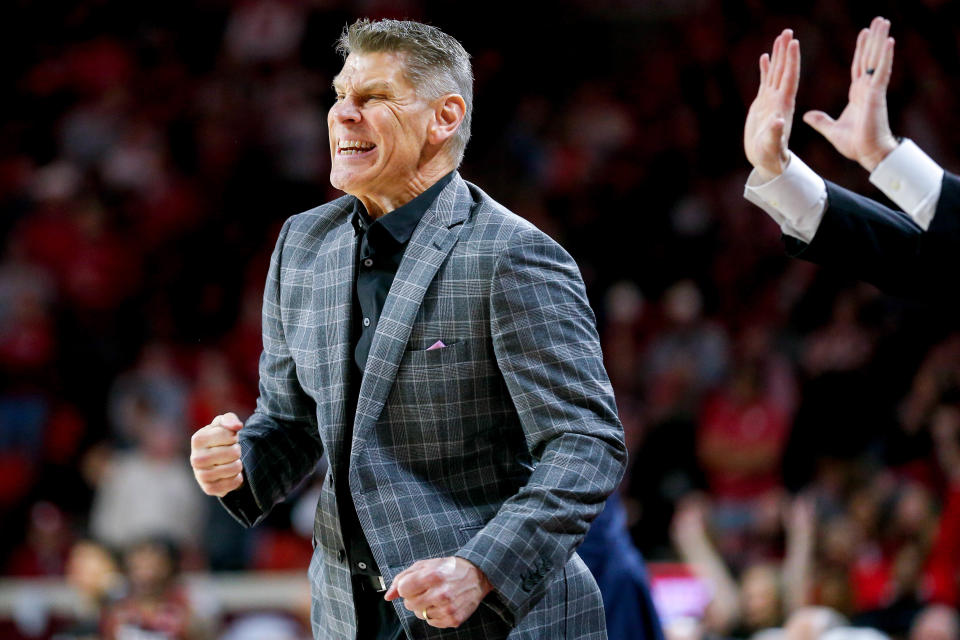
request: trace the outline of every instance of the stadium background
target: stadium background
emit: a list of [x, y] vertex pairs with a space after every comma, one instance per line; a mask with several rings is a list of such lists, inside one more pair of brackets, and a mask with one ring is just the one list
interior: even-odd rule
[[[748, 168], [741, 149], [742, 122], [757, 85], [757, 59], [783, 27], [792, 27], [801, 42], [803, 65], [798, 108], [842, 109], [855, 34], [877, 13], [892, 19], [897, 51], [889, 100], [894, 133], [910, 137], [949, 170], [959, 168], [960, 5], [939, 0], [904, 3], [710, 1], [445, 2], [422, 0], [271, 0], [140, 3], [105, 0], [42, 3], [17, 0], [0, 8], [0, 238], [0, 574], [6, 579], [64, 575], [74, 543], [91, 537], [118, 552], [149, 535], [175, 542], [190, 575], [302, 569], [309, 558], [310, 483], [257, 530], [243, 531], [193, 485], [186, 458], [189, 434], [219, 412], [250, 413], [255, 401], [261, 289], [276, 233], [285, 217], [337, 196], [329, 185], [325, 112], [332, 100], [330, 82], [340, 63], [331, 46], [344, 25], [359, 17], [407, 17], [433, 23], [460, 39], [473, 56], [476, 85], [474, 132], [461, 173], [546, 231], [574, 254], [586, 280], [631, 449], [631, 468], [621, 488], [634, 540], [650, 561], [690, 559], [681, 547], [702, 527], [736, 580], [783, 561], [791, 521], [811, 539], [805, 602], [821, 602], [895, 635], [906, 635], [913, 614], [930, 601], [957, 604], [960, 462], [960, 333], [949, 301], [937, 308], [891, 299], [862, 284], [785, 257], [776, 225], [740, 197]], [[816, 170], [835, 181], [880, 199], [863, 172], [797, 120], [791, 146]], [[727, 636], [781, 623], [785, 602], [767, 589], [771, 617], [730, 625]], [[3, 632], [14, 633], [13, 606], [0, 615]], [[57, 620], [37, 632], [48, 638]]]

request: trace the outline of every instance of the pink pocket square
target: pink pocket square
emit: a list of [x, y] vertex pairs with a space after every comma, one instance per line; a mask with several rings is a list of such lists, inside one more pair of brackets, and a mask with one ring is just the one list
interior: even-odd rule
[[428, 350], [426, 351], [441, 349], [446, 347], [447, 346], [443, 341], [439, 340], [425, 350]]

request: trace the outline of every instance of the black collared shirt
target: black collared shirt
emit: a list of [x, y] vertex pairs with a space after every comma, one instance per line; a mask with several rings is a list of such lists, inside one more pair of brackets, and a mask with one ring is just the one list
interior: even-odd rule
[[[353, 343], [354, 363], [345, 443], [351, 442], [353, 421], [358, 400], [360, 384], [374, 334], [388, 294], [411, 236], [424, 215], [453, 177], [452, 171], [406, 204], [374, 220], [370, 218], [361, 202], [357, 199], [351, 215], [358, 237], [353, 308]], [[337, 494], [343, 534], [345, 540], [352, 573], [374, 575], [380, 574], [361, 528], [353, 501], [350, 497], [347, 472], [349, 465], [350, 447], [344, 447], [344, 459], [337, 467]]]
[[374, 220], [370, 218], [360, 201], [356, 200], [352, 217], [353, 222], [359, 236], [356, 265], [353, 317], [354, 321], [354, 355], [355, 373], [361, 378], [380, 314], [410, 238], [423, 216], [453, 176], [452, 171], [408, 203]]

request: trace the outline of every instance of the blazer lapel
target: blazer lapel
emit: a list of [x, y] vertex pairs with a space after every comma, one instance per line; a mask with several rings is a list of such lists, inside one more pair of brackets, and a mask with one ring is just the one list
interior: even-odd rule
[[320, 309], [316, 333], [319, 375], [318, 382], [325, 388], [321, 396], [325, 405], [323, 415], [327, 416], [326, 424], [320, 425], [331, 460], [340, 460], [347, 413], [346, 408], [352, 371], [351, 360], [351, 317], [356, 248], [356, 232], [350, 220], [349, 214], [330, 232], [331, 238], [321, 250], [316, 262], [318, 272], [314, 281], [319, 283], [317, 294]]
[[465, 182], [457, 172], [424, 215], [410, 240], [384, 305], [370, 349], [360, 389], [353, 436], [351, 461], [368, 442], [368, 432], [379, 417], [394, 382], [399, 364], [407, 345], [414, 321], [427, 289], [433, 280], [439, 268], [451, 251], [462, 228], [462, 223], [469, 215], [473, 202]]

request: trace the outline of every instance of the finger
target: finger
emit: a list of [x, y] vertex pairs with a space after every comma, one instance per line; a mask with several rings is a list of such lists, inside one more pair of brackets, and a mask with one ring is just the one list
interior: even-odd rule
[[865, 62], [866, 68], [875, 70], [878, 65], [883, 46], [889, 33], [889, 22], [880, 17], [876, 17], [871, 23], [867, 46], [867, 54]]
[[384, 595], [384, 599], [388, 601], [392, 601], [399, 597], [399, 594], [397, 586], [398, 584], [398, 580], [403, 574], [402, 572], [393, 580]]
[[874, 75], [873, 82], [875, 86], [881, 87], [885, 90], [889, 83], [892, 74], [894, 51], [895, 42], [893, 37], [888, 37], [884, 44], [884, 48]]
[[785, 122], [783, 118], [776, 118], [771, 124], [768, 130], [768, 137], [767, 144], [769, 149], [774, 150], [777, 155], [783, 154], [783, 135], [785, 126]]
[[436, 628], [453, 628], [458, 627], [466, 621], [473, 613], [479, 603], [469, 603], [459, 602], [449, 595], [437, 593], [435, 599], [425, 599], [429, 604], [420, 610], [421, 616], [425, 610], [429, 618], [427, 623]]
[[222, 497], [243, 485], [243, 478], [242, 474], [237, 474], [236, 476], [229, 478], [219, 480], [214, 482], [201, 484], [201, 487], [207, 495]]
[[423, 620], [422, 611], [427, 608], [425, 599], [417, 597], [411, 597], [409, 598], [404, 598], [402, 603], [405, 608], [415, 614], [419, 618]]
[[384, 598], [390, 602], [400, 596], [398, 589], [399, 582], [403, 578], [420, 567], [420, 560], [397, 574], [393, 579], [387, 591], [384, 595]]
[[803, 116], [803, 121], [819, 133], [829, 140], [831, 130], [835, 122], [830, 116], [823, 112], [818, 110], [806, 112]]
[[428, 597], [409, 600], [405, 600], [404, 603], [405, 608], [410, 611], [419, 619], [436, 628], [444, 628], [452, 626], [456, 626], [456, 621], [450, 611], [450, 607], [436, 605]]
[[865, 68], [863, 62], [867, 40], [869, 33], [869, 29], [862, 29], [858, 35], [853, 60], [851, 67], [851, 79], [854, 83], [862, 76]]
[[403, 578], [420, 569], [423, 565], [423, 560], [418, 560], [408, 567], [393, 577], [393, 578], [387, 591], [383, 596], [384, 600], [395, 600], [401, 596], [399, 590], [400, 582]]
[[206, 484], [212, 483], [221, 480], [231, 478], [242, 472], [243, 468], [241, 461], [238, 460], [233, 462], [204, 469], [194, 469], [195, 476], [201, 483]]
[[778, 37], [774, 55], [773, 66], [773, 71], [771, 81], [771, 86], [777, 88], [780, 84], [780, 82], [786, 62], [786, 51], [787, 44], [792, 36], [792, 31], [785, 29], [783, 33]]
[[767, 86], [772, 86], [772, 82], [773, 74], [778, 57], [779, 45], [782, 37], [778, 35], [774, 40], [769, 57], [768, 72], [766, 78], [766, 82]]
[[773, 86], [773, 75], [776, 65], [776, 61], [778, 60], [778, 56], [782, 35], [778, 35], [775, 39], [769, 55], [769, 63], [767, 69], [766, 82], [767, 86]]
[[792, 105], [797, 94], [800, 68], [800, 54], [799, 41], [794, 39], [789, 44], [787, 50], [785, 69], [779, 89], [784, 92], [784, 96]]
[[396, 580], [398, 594], [404, 599], [411, 598], [416, 598], [432, 587], [436, 586], [443, 581], [443, 577], [436, 571], [432, 569], [420, 569], [412, 572]]
[[759, 62], [760, 74], [760, 90], [762, 90], [767, 81], [767, 77], [769, 73], [770, 63], [770, 58], [769, 54], [765, 53], [760, 56]]
[[[448, 626], [453, 608], [449, 598], [439, 597], [439, 593], [434, 590], [429, 590], [420, 596], [404, 599], [403, 606], [418, 618], [434, 626]], [[427, 614], [425, 618], [424, 611]]]
[[882, 17], [878, 17], [873, 21], [876, 25], [877, 29], [876, 45], [878, 55], [880, 52], [889, 34], [891, 23], [889, 20]]
[[208, 448], [232, 445], [238, 443], [238, 437], [235, 432], [216, 425], [212, 424], [198, 430], [191, 438], [191, 450], [194, 451]]
[[243, 426], [243, 424], [236, 415], [234, 412], [229, 412], [215, 418], [214, 423], [216, 423], [220, 426], [235, 432], [240, 430]]
[[195, 469], [206, 469], [217, 465], [221, 465], [233, 462], [241, 459], [241, 448], [239, 444], [234, 444], [230, 445], [220, 446], [199, 449], [191, 452], [190, 460], [191, 466]]

